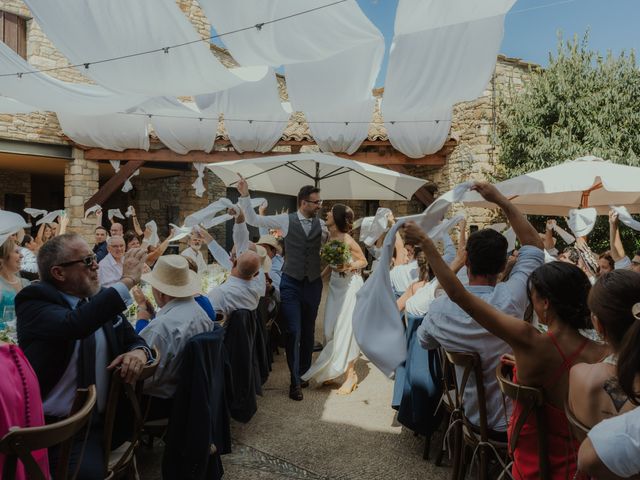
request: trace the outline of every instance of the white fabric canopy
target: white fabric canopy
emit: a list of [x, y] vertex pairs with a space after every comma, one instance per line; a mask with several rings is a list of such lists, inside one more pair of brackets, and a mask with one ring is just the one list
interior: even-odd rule
[[[62, 2], [53, 2], [49, 0], [25, 0], [37, 22], [54, 45], [74, 64], [82, 64], [199, 40], [200, 36], [173, 0], [66, 0]], [[192, 95], [211, 92], [229, 88], [244, 82], [258, 80], [266, 73], [266, 68], [262, 67], [229, 70], [220, 63], [210, 50], [208, 41], [197, 41], [191, 44], [152, 54], [136, 56], [115, 61], [95, 64], [81, 71], [101, 85], [115, 91], [144, 94], [150, 96], [169, 96]]]
[[345, 159], [330, 154], [316, 153], [305, 153], [301, 154], [282, 155], [252, 159], [248, 159], [207, 164], [209, 168], [228, 186], [234, 185], [238, 179], [238, 173], [246, 178], [252, 190], [271, 192], [295, 196], [303, 185], [315, 184], [322, 189], [321, 195], [323, 199], [343, 199], [364, 200], [368, 199], [387, 200], [399, 200], [408, 199], [424, 184], [425, 180], [364, 163]]
[[195, 101], [199, 108], [208, 115], [215, 115], [224, 114], [224, 123], [231, 143], [238, 152], [250, 151], [265, 152], [270, 151], [280, 138], [287, 125], [291, 110], [284, 107], [280, 100], [277, 80], [273, 68], [269, 71], [262, 80], [255, 82], [248, 82], [227, 90], [211, 94], [195, 96]]
[[[37, 72], [24, 75], [20, 78], [16, 75], [0, 77], [0, 91], [3, 95], [25, 104], [16, 108], [24, 110], [29, 106], [35, 107], [30, 111], [41, 110], [79, 114], [87, 114], [96, 115], [119, 112], [136, 105], [149, 97], [142, 95], [128, 95], [118, 94], [96, 85], [80, 84], [60, 81], [44, 73]], [[37, 70], [5, 44], [0, 41], [0, 74], [12, 74], [18, 72], [32, 72]], [[0, 105], [0, 113], [27, 113], [23, 111], [9, 111], [5, 110], [12, 104], [2, 101]]]
[[[568, 216], [570, 210], [579, 207], [594, 207], [598, 213], [604, 215], [608, 213], [610, 205], [625, 206], [630, 213], [640, 213], [640, 167], [635, 167], [617, 164], [594, 157], [583, 157], [578, 159], [516, 177], [496, 184], [497, 188], [505, 195], [524, 213], [531, 214]], [[485, 202], [477, 192], [469, 192], [462, 198], [466, 206], [473, 207], [495, 208], [492, 204]]]
[[136, 111], [153, 115], [150, 121], [157, 136], [169, 149], [180, 154], [185, 154], [192, 150], [202, 150], [208, 153], [212, 150], [215, 142], [218, 119], [204, 118], [204, 114], [192, 103], [184, 103], [175, 98], [167, 97], [156, 97], [139, 106]]
[[97, 147], [117, 151], [122, 151], [129, 148], [148, 150], [149, 144], [148, 117], [141, 115], [112, 114], [97, 116], [85, 116], [58, 112], [58, 119], [65, 134], [75, 142], [81, 145], [92, 147]]
[[[383, 115], [386, 121], [401, 119], [410, 114], [416, 119], [433, 119], [435, 113], [450, 110], [454, 103], [477, 98], [486, 86], [493, 71], [496, 58], [503, 34], [504, 16], [516, 0], [488, 0], [472, 2], [465, 0], [453, 0], [446, 2], [434, 0], [400, 0], [396, 14], [394, 39], [391, 49], [385, 84]], [[437, 142], [423, 139], [418, 136], [438, 132], [421, 131], [406, 125], [397, 125], [388, 132], [391, 143], [402, 152], [412, 157], [423, 156], [438, 150]]]
[[0, 96], [0, 114], [22, 114], [31, 113], [38, 110], [38, 109], [29, 105], [20, 102], [11, 98]]
[[[419, 158], [437, 152], [448, 138], [451, 126], [452, 109], [448, 107], [444, 108], [432, 109], [429, 114], [412, 114], [385, 108], [386, 99], [383, 99], [382, 106], [386, 116], [389, 120], [402, 119], [402, 121], [392, 123], [388, 121], [384, 124], [391, 144], [395, 148], [411, 158]], [[434, 121], [424, 121], [432, 118]]]

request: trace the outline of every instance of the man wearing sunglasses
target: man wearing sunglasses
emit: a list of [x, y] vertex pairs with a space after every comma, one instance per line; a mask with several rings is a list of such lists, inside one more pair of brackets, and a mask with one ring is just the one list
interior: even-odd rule
[[301, 188], [297, 196], [298, 209], [295, 213], [267, 216], [257, 215], [251, 206], [248, 185], [245, 179], [241, 177], [236, 186], [240, 195], [239, 204], [245, 214], [247, 223], [256, 227], [282, 230], [285, 244], [285, 255], [280, 286], [281, 308], [287, 325], [286, 353], [290, 374], [290, 383], [289, 398], [298, 401], [303, 400], [302, 388], [308, 386], [308, 382], [303, 382], [300, 377], [308, 370], [311, 365], [314, 343], [315, 321], [322, 294], [322, 283], [320, 265], [320, 248], [328, 233], [325, 225], [317, 216], [322, 207], [319, 188], [308, 185]]
[[[21, 290], [15, 301], [16, 306], [18, 342], [33, 367], [39, 382], [46, 422], [52, 423], [68, 416], [74, 400], [76, 389], [96, 385], [97, 401], [78, 477], [84, 479], [103, 478], [105, 461], [102, 447], [103, 419], [112, 371], [118, 369], [121, 376], [127, 383], [134, 383], [152, 356], [146, 342], [137, 335], [122, 313], [131, 301], [129, 290], [140, 281], [146, 253], [139, 249], [133, 249], [124, 256], [121, 279], [110, 288], [101, 288], [98, 278], [98, 266], [95, 255], [84, 239], [76, 234], [65, 234], [55, 237], [41, 247], [38, 257], [38, 267], [41, 280]], [[72, 448], [70, 472], [74, 469], [82, 448], [82, 435]], [[126, 416], [119, 416], [124, 422], [115, 426], [114, 439], [125, 440]], [[55, 471], [58, 450], [49, 449], [51, 471]]]

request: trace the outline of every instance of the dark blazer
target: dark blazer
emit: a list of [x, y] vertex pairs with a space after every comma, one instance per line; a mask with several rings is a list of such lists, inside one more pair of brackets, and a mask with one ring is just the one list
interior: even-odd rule
[[127, 320], [121, 313], [127, 307], [114, 287], [103, 289], [85, 304], [73, 311], [63, 296], [53, 285], [47, 282], [36, 282], [22, 289], [15, 298], [18, 342], [32, 366], [38, 378], [42, 397], [45, 398], [61, 378], [67, 367], [71, 358], [76, 340], [85, 338], [100, 328], [103, 328], [109, 349], [110, 360], [127, 351], [147, 346], [146, 342], [137, 334]]

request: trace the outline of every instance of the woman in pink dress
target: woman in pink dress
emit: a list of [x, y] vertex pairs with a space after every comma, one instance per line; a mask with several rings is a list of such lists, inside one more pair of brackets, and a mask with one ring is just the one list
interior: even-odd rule
[[[0, 341], [0, 372], [2, 372], [2, 379], [0, 383], [0, 438], [7, 434], [12, 427], [35, 427], [45, 425], [42, 404], [38, 382], [34, 371], [21, 350], [18, 346], [5, 343]], [[49, 470], [46, 448], [32, 453], [33, 457], [48, 478]], [[28, 478], [20, 461], [18, 461], [15, 479], [22, 480]], [[0, 453], [0, 478], [2, 474], [6, 459], [5, 455]]]

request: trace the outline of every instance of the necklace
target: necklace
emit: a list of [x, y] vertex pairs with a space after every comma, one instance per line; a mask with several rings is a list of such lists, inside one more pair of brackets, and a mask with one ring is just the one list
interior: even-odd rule
[[20, 282], [20, 278], [17, 278], [14, 276], [15, 279], [13, 281], [8, 279], [5, 275], [1, 275], [3, 279], [7, 281], [9, 283], [13, 285], [15, 285], [19, 283]]

